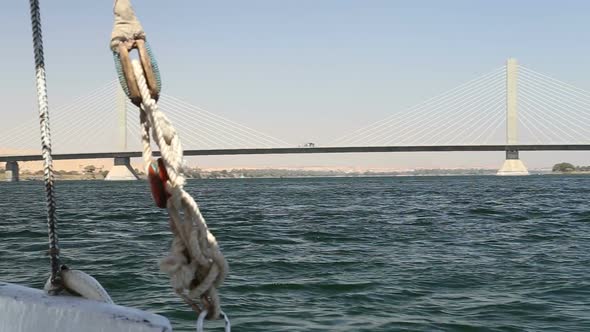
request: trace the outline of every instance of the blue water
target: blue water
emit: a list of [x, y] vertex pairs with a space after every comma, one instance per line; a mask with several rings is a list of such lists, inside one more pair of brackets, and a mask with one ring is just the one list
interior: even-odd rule
[[[234, 331], [590, 331], [590, 176], [537, 176], [510, 178], [490, 177], [432, 177], [203, 180], [188, 182], [188, 191], [194, 194], [231, 267], [230, 275], [220, 290], [224, 309], [232, 319]], [[165, 212], [154, 207], [145, 182], [124, 183], [79, 181], [58, 183], [61, 246], [63, 261], [71, 267], [86, 271], [100, 281], [117, 303], [168, 316], [176, 331], [194, 331], [194, 314], [172, 292], [166, 276], [158, 270], [157, 260], [165, 256], [171, 239]], [[42, 288], [48, 272], [43, 184], [38, 182], [0, 183], [0, 280]], [[208, 326], [220, 328], [220, 322]]]

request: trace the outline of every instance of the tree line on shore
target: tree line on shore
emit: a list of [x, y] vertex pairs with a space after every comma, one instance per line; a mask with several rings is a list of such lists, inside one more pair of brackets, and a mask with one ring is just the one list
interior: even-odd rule
[[[327, 177], [346, 176], [351, 177], [374, 176], [412, 176], [461, 175], [491, 175], [496, 173], [496, 170], [490, 169], [421, 169], [402, 171], [361, 171], [321, 170], [281, 169], [242, 169], [220, 170], [211, 171], [198, 168], [189, 168], [184, 171], [185, 176], [190, 179], [213, 179], [236, 178], [270, 178], [293, 177]], [[64, 170], [57, 170], [53, 172], [58, 178], [79, 177], [94, 179], [105, 178], [109, 171], [91, 165], [87, 165], [79, 171], [73, 170], [68, 171]], [[577, 166], [566, 162], [562, 162], [554, 165], [551, 171], [557, 173], [590, 172], [590, 166]], [[20, 172], [22, 176], [27, 176], [40, 177], [44, 175], [42, 170], [33, 171], [24, 169]], [[136, 168], [135, 171], [139, 176], [145, 176], [144, 172]], [[4, 174], [6, 169], [0, 168], [0, 174]]]
[[[244, 168], [225, 170], [204, 170], [197, 167], [184, 169], [184, 175], [190, 179], [214, 179], [237, 178], [259, 178], [304, 177], [340, 177], [344, 176], [351, 177], [376, 176], [403, 176], [420, 175], [424, 176], [449, 175], [488, 175], [495, 174], [496, 170], [490, 169], [419, 169], [403, 171], [355, 171], [333, 170], [279, 169], [244, 169]], [[100, 179], [106, 177], [108, 170], [92, 165], [87, 165], [79, 170], [55, 170], [54, 174], [59, 178]], [[22, 176], [27, 176], [35, 178], [43, 176], [43, 170], [33, 171], [24, 169], [20, 172]], [[145, 173], [141, 170], [136, 168], [135, 171], [140, 177], [145, 177]], [[0, 169], [0, 174], [6, 173], [4, 169]]]
[[590, 166], [576, 166], [570, 163], [564, 162], [560, 162], [562, 163], [555, 164], [552, 169], [553, 172], [569, 173], [574, 172], [590, 172]]

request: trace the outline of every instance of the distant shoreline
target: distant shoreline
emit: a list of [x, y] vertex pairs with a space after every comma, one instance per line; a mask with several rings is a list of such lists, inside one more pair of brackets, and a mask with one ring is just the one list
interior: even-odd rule
[[[222, 176], [216, 174], [202, 177], [187, 176], [187, 180], [218, 180], [241, 179], [284, 179], [307, 178], [372, 178], [395, 177], [429, 177], [468, 176], [496, 176], [496, 170], [490, 170], [486, 172], [462, 172], [459, 170], [452, 170], [452, 172], [444, 172], [442, 169], [435, 173], [429, 170], [426, 172], [417, 171], [409, 172], [395, 172], [362, 174], [356, 173], [338, 173], [326, 174], [322, 171], [316, 172], [321, 174], [285, 174], [281, 175], [277, 174], [258, 174], [255, 176], [239, 176], [234, 173], [227, 172]], [[65, 175], [55, 175], [56, 181], [103, 181], [105, 177], [101, 174], [88, 175], [86, 174], [69, 174]], [[588, 171], [580, 172], [544, 172], [540, 171], [538, 172], [532, 172], [531, 175], [590, 175]], [[43, 181], [43, 175], [21, 174], [20, 181]], [[3, 172], [0, 176], [0, 182], [8, 180]], [[145, 175], [141, 174], [139, 180], [146, 180]], [[308, 173], [312, 171], [304, 171]]]

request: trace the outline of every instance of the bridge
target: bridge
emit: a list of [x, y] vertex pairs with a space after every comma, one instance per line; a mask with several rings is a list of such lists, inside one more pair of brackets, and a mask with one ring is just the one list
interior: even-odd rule
[[[590, 151], [590, 144], [554, 144], [552, 145], [453, 145], [431, 146], [420, 145], [418, 146], [377, 146], [331, 147], [303, 148], [299, 147], [295, 148], [254, 148], [232, 149], [184, 150], [184, 156], [245, 155], [292, 154], [315, 154], [342, 153], [372, 153], [395, 152], [483, 152], [515, 150], [520, 151]], [[53, 160], [95, 159], [114, 158], [138, 158], [143, 155], [139, 150], [135, 152], [107, 152], [87, 153], [53, 154]], [[0, 162], [39, 161], [43, 160], [42, 155], [1, 155]], [[160, 152], [154, 151], [153, 156], [160, 156]]]
[[[518, 64], [515, 59], [509, 59], [505, 65], [424, 102], [327, 142], [313, 147], [299, 147], [230, 120], [168, 95], [162, 95], [160, 104], [179, 132], [187, 156], [226, 155], [336, 153], [491, 151], [506, 151], [506, 159], [498, 175], [524, 175], [529, 173], [519, 157], [519, 151], [585, 151], [590, 149], [590, 93], [574, 86]], [[116, 80], [62, 107], [51, 109], [55, 160], [114, 158], [113, 177], [135, 176], [130, 166], [130, 158], [140, 157], [138, 114], [123, 94]], [[38, 144], [38, 124], [34, 120], [0, 132], [0, 146], [11, 150], [0, 154], [0, 162], [4, 162], [12, 180], [18, 180], [19, 162], [42, 160], [39, 154], [22, 151], [36, 151]]]

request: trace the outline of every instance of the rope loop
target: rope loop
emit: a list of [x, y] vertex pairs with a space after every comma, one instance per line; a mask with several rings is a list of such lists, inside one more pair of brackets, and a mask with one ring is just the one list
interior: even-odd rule
[[[207, 310], [204, 310], [199, 314], [196, 326], [196, 332], [203, 332], [204, 326], [204, 321], [207, 316], [208, 312]], [[222, 311], [220, 313], [221, 318], [225, 319], [224, 320], [225, 327], [224, 331], [227, 332], [231, 332], [231, 323], [228, 316]]]

